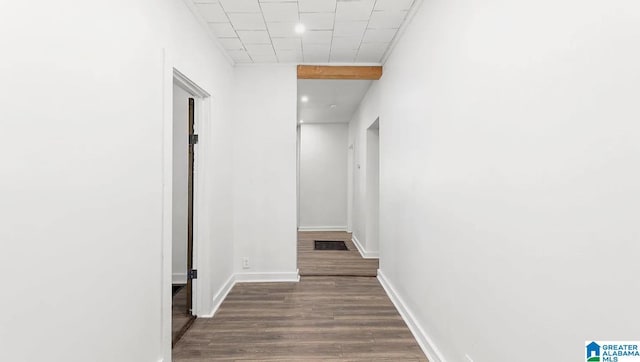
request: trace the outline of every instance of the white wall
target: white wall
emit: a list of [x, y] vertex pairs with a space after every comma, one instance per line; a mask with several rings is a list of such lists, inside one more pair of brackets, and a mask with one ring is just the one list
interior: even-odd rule
[[354, 138], [362, 139], [367, 122], [381, 116], [381, 270], [417, 322], [448, 361], [464, 361], [467, 353], [476, 362], [537, 361], [541, 353], [555, 361], [577, 361], [584, 357], [583, 341], [595, 339], [638, 339], [640, 292], [636, 285], [640, 269], [640, 189], [640, 107], [640, 48], [633, 46], [640, 38], [640, 2], [628, 0], [599, 1], [568, 0], [539, 2], [426, 0], [385, 66], [383, 78], [372, 87], [352, 127]]
[[[379, 174], [379, 159], [368, 159], [367, 155], [375, 149], [379, 149], [379, 129], [376, 139], [377, 143], [372, 145], [368, 143], [372, 136], [368, 133], [373, 132], [370, 128], [375, 125], [379, 115], [377, 101], [376, 80], [363, 100], [359, 108], [355, 113], [353, 119], [349, 125], [349, 144], [353, 146], [352, 154], [354, 158], [349, 170], [351, 187], [349, 199], [352, 212], [352, 225], [353, 239], [363, 256], [374, 258], [379, 256], [379, 227], [369, 220], [378, 219], [380, 215], [373, 211], [374, 204], [379, 204], [379, 179], [373, 180], [372, 175]], [[374, 187], [378, 187], [378, 194], [374, 195]], [[376, 166], [374, 170], [369, 169]]]
[[172, 204], [173, 206], [172, 225], [173, 225], [172, 232], [173, 236], [172, 241], [172, 279], [173, 283], [186, 283], [187, 279], [187, 244], [188, 222], [188, 174], [189, 168], [188, 163], [189, 155], [188, 150], [189, 144], [188, 140], [189, 134], [188, 123], [189, 101], [191, 95], [180, 87], [174, 84], [173, 89], [173, 192]]
[[[257, 65], [253, 66], [239, 66], [235, 68], [234, 107], [233, 121], [234, 127], [234, 203], [235, 270], [243, 275], [239, 278], [270, 279], [297, 279], [296, 260], [296, 161], [297, 123], [296, 116], [297, 78], [295, 65]], [[249, 258], [250, 269], [242, 269], [241, 258]]]
[[[232, 69], [181, 0], [119, 0], [100, 2], [56, 1], [4, 2], [0, 14], [0, 84], [0, 189], [2, 194], [0, 206], [0, 279], [5, 291], [0, 306], [0, 361], [154, 361], [170, 359], [170, 345], [161, 333], [161, 318], [171, 318], [165, 302], [170, 303], [170, 290], [161, 286], [162, 267], [163, 159], [163, 117], [171, 114], [170, 69], [173, 65], [213, 95], [210, 134], [201, 135], [203, 144], [211, 152], [202, 180], [212, 186], [206, 196], [206, 207], [209, 212], [207, 241], [198, 249], [207, 263], [200, 269], [199, 308], [211, 309], [213, 296], [231, 274], [232, 238], [231, 160], [230, 89], [232, 85]], [[165, 273], [170, 283], [170, 263]], [[169, 58], [164, 66], [163, 48]]]
[[327, 230], [346, 230], [347, 220], [347, 188], [348, 124], [337, 124], [301, 124], [300, 129], [301, 134], [300, 143], [300, 194], [299, 198], [300, 212], [299, 228], [302, 230], [306, 229]]
[[374, 255], [379, 252], [379, 151], [379, 140], [380, 138], [379, 121], [376, 121], [373, 125], [368, 128], [366, 132], [366, 145], [367, 149], [366, 160], [367, 167], [366, 168], [365, 210], [366, 214], [366, 239], [362, 240], [362, 245], [369, 255]]

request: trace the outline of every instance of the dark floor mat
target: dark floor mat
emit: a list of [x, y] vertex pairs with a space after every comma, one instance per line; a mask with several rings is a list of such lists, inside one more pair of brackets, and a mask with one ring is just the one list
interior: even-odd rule
[[345, 242], [343, 241], [339, 241], [319, 240], [315, 240], [314, 243], [314, 250], [330, 250], [347, 251], [348, 249]]

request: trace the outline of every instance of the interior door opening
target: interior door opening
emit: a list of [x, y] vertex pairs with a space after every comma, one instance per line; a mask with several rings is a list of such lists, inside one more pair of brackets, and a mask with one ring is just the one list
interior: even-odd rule
[[195, 118], [196, 110], [195, 100], [186, 90], [174, 84], [174, 121], [173, 144], [173, 210], [172, 217], [173, 221], [172, 256], [172, 346], [174, 346], [189, 328], [196, 318], [193, 306], [194, 285], [192, 280], [197, 276], [197, 272], [194, 268], [194, 172], [197, 137], [195, 133]]

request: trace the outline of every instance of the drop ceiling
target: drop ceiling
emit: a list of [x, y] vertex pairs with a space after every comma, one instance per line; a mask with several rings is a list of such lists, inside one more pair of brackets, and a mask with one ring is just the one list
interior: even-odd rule
[[[348, 123], [357, 109], [373, 81], [367, 80], [298, 80], [298, 119], [303, 121], [304, 124], [315, 123]], [[302, 97], [307, 97], [308, 101], [302, 102]]]
[[[193, 0], [196, 10], [207, 23], [210, 29], [231, 58], [238, 63], [380, 63], [406, 19], [410, 9], [419, 0]], [[297, 23], [303, 23], [307, 31], [298, 35], [294, 30]]]

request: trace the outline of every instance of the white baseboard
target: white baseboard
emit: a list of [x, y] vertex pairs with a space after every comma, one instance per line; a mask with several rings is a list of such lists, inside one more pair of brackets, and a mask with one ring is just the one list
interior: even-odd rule
[[210, 313], [204, 315], [198, 316], [204, 318], [212, 318], [215, 314], [224, 300], [225, 300], [228, 294], [236, 283], [235, 275], [231, 275], [229, 279], [227, 280], [223, 286], [213, 298], [213, 304], [212, 302], [213, 307]]
[[380, 283], [414, 336], [422, 350], [425, 354], [430, 362], [447, 362], [430, 337], [420, 325], [413, 314], [393, 287], [380, 269], [378, 269], [378, 279]]
[[236, 282], [240, 283], [261, 282], [297, 282], [300, 280], [299, 269], [294, 272], [277, 272], [255, 273], [236, 273], [235, 278]]
[[366, 259], [378, 259], [379, 257], [379, 252], [370, 252], [365, 250], [363, 246], [354, 234], [352, 234], [352, 240], [362, 257]]
[[344, 231], [348, 230], [346, 226], [299, 226], [297, 231], [309, 231], [307, 232], [314, 231]]
[[185, 273], [173, 273], [172, 276], [172, 283], [175, 284], [186, 284], [187, 282], [187, 274]]
[[299, 282], [300, 278], [298, 269], [296, 272], [268, 273], [238, 273], [234, 274], [227, 280], [223, 286], [213, 298], [213, 307], [209, 314], [199, 315], [200, 318], [212, 318], [220, 307], [223, 302], [236, 283], [267, 282]]

